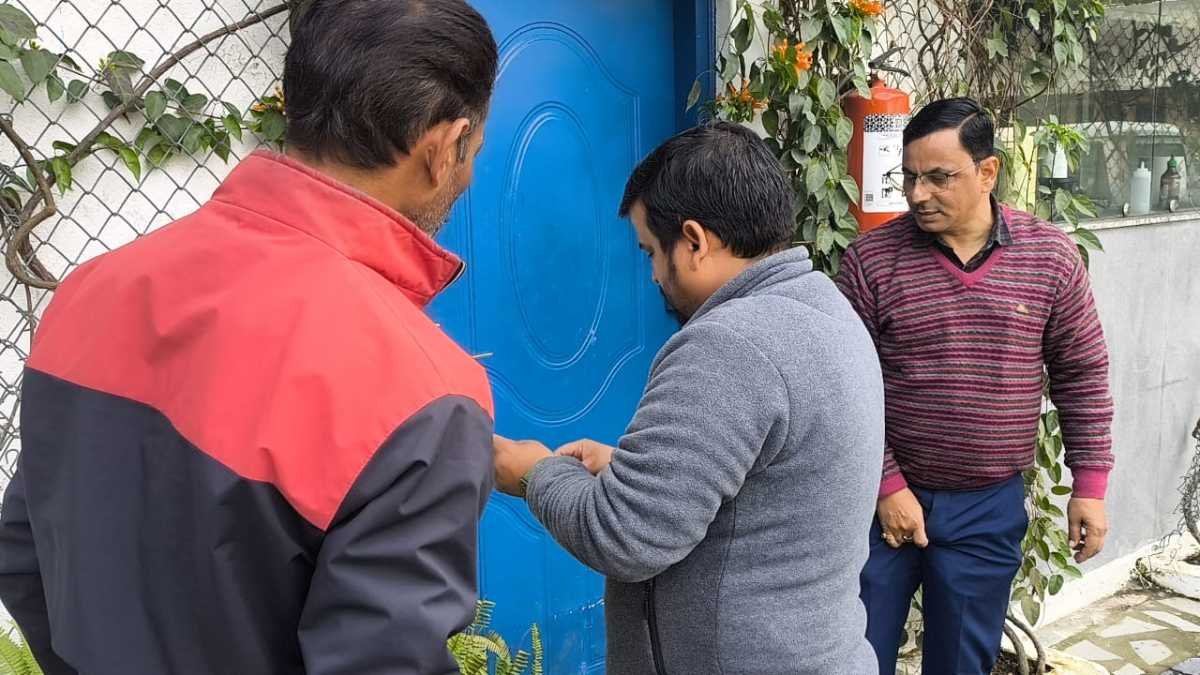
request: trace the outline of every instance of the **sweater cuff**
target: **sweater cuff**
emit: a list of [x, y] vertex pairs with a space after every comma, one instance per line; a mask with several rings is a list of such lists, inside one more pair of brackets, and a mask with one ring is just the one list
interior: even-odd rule
[[1071, 497], [1091, 499], [1104, 499], [1106, 494], [1109, 471], [1104, 469], [1097, 469], [1081, 468], [1073, 471], [1073, 493]]
[[887, 476], [881, 481], [878, 498], [882, 499], [909, 487], [902, 473], [897, 473]]

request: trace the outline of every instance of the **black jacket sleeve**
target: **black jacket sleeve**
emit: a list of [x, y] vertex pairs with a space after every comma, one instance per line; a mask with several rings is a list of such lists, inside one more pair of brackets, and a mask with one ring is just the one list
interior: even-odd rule
[[48, 675], [73, 675], [76, 671], [60, 659], [52, 650], [50, 620], [26, 498], [22, 471], [18, 469], [5, 491], [0, 518], [0, 599], [16, 623], [42, 669]]
[[310, 675], [455, 674], [459, 672], [445, 645], [447, 639], [470, 623], [477, 598], [477, 540], [479, 519], [494, 482], [491, 419], [476, 403], [461, 397], [440, 398], [403, 423], [369, 462], [352, 487], [327, 532], [321, 549], [298, 631], [306, 669]]

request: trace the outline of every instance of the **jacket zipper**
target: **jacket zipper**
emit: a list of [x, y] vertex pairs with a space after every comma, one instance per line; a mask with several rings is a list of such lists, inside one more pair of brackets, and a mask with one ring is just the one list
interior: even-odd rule
[[656, 616], [655, 601], [655, 579], [650, 579], [645, 586], [645, 612], [656, 675], [668, 675], [664, 664]]

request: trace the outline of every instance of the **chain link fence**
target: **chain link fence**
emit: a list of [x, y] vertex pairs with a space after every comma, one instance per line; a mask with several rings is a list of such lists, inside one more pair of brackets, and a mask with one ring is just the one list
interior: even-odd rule
[[[78, 265], [188, 213], [206, 201], [236, 161], [261, 144], [281, 139], [284, 126], [277, 88], [286, 47], [288, 6], [273, 0], [0, 0], [0, 128], [0, 217], [9, 254], [5, 269], [0, 269], [0, 490], [11, 478], [20, 449], [19, 426], [21, 373], [39, 317], [51, 296], [51, 286]], [[52, 200], [56, 211], [47, 217], [40, 216]]]
[[[1177, 160], [1183, 183], [1178, 208], [1200, 208], [1200, 0], [1152, 0], [1140, 2], [1109, 2], [1095, 41], [1088, 43], [1084, 65], [1078, 72], [1061, 78], [1054, 88], [1019, 107], [1018, 118], [1031, 125], [1052, 117], [1085, 135], [1091, 149], [1072, 178], [1074, 188], [1091, 197], [1103, 216], [1119, 216], [1130, 197], [1129, 185], [1134, 170], [1143, 162], [1152, 174], [1152, 204], [1158, 205], [1159, 180], [1172, 156]], [[955, 95], [979, 95], [972, 85], [973, 73], [963, 45], [985, 41], [990, 26], [958, 0], [906, 0], [888, 4], [879, 48], [900, 48], [893, 63], [908, 73], [886, 75], [889, 83], [911, 93], [914, 109], [931, 100]]]

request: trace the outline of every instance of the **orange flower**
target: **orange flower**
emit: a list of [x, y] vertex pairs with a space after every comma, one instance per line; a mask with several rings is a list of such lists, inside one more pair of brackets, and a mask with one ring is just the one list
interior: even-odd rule
[[798, 76], [804, 71], [811, 69], [812, 65], [812, 56], [811, 52], [805, 51], [806, 47], [805, 42], [797, 42], [794, 48], [794, 58], [789, 60], [788, 56], [790, 44], [786, 39], [776, 44], [774, 51], [777, 60], [786, 65], [790, 62]]
[[855, 10], [866, 16], [876, 17], [883, 13], [883, 5], [881, 0], [850, 0], [850, 6]]
[[812, 53], [807, 51], [797, 51], [796, 58], [794, 65], [797, 75], [812, 68]]

